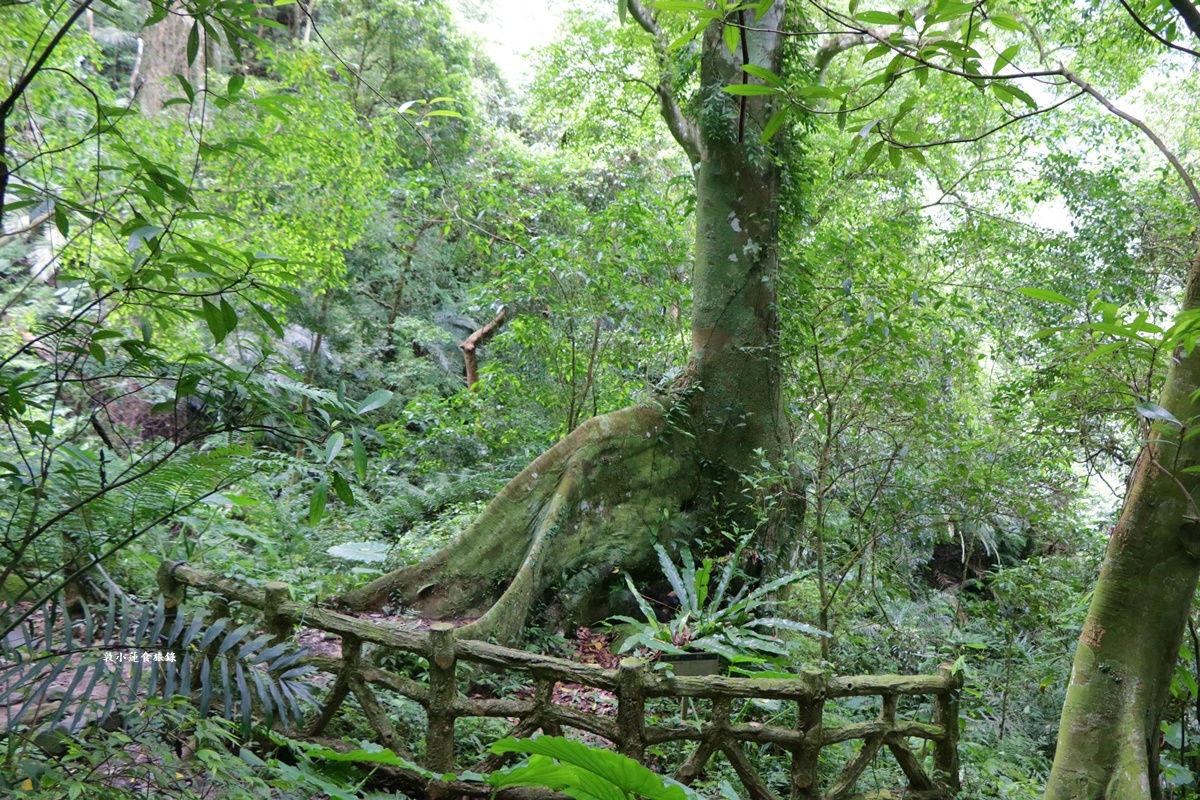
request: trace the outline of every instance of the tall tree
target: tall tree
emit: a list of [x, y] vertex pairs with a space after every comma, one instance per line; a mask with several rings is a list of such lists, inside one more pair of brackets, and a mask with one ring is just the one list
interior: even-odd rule
[[[700, 47], [699, 87], [689, 115], [666, 62], [668, 40], [659, 19], [637, 0], [629, 0], [627, 13], [649, 34], [662, 59], [662, 75], [653, 87], [665, 122], [695, 170], [697, 199], [691, 358], [682, 376], [657, 400], [589, 419], [518, 474], [459, 537], [424, 563], [397, 570], [342, 598], [350, 607], [370, 607], [393, 593], [428, 616], [483, 614], [460, 634], [511, 639], [523, 628], [531, 604], [564, 575], [573, 575], [564, 594], [582, 604], [615, 568], [635, 568], [653, 559], [653, 547], [668, 531], [698, 531], [717, 514], [736, 519], [744, 502], [738, 477], [758, 467], [782, 464], [791, 438], [782, 402], [777, 322], [777, 293], [780, 168], [760, 140], [776, 109], [777, 97], [764, 93], [734, 97], [722, 89], [731, 83], [760, 82], [742, 67], [779, 73], [783, 60], [784, 2], [761, 3], [754, 25], [741, 25], [756, 14], [735, 4], [723, 11], [708, 11]], [[789, 543], [778, 540], [788, 528], [777, 520], [765, 532], [764, 552], [786, 553]]]

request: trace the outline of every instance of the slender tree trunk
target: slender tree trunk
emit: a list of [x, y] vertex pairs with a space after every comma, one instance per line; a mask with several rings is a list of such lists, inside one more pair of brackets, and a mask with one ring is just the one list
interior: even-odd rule
[[187, 42], [194, 21], [192, 17], [172, 12], [160, 21], [144, 29], [142, 37], [144, 44], [141, 54], [140, 69], [136, 76], [137, 84], [134, 88], [143, 114], [152, 115], [161, 111], [167, 95], [176, 84], [172, 77], [176, 73], [189, 77], [191, 70], [187, 62]]
[[[1192, 499], [1198, 477], [1187, 470], [1200, 464], [1200, 436], [1190, 436], [1200, 421], [1200, 404], [1194, 396], [1200, 387], [1200, 351], [1198, 347], [1189, 355], [1177, 350], [1159, 404], [1185, 423], [1183, 430], [1170, 422], [1157, 422], [1134, 468], [1123, 511], [1110, 536], [1107, 552], [1076, 652], [1060, 726], [1056, 755], [1045, 797], [1078, 800], [1158, 798], [1161, 794], [1158, 775], [1159, 726], [1200, 572], [1200, 516]], [[1200, 309], [1200, 256], [1192, 263], [1183, 310]]]
[[[779, 168], [758, 140], [773, 109], [774, 97], [736, 98], [720, 91], [725, 84], [742, 82], [745, 59], [778, 73], [781, 63], [783, 2], [776, 2], [734, 53], [724, 44], [721, 23], [711, 24], [704, 35], [701, 68], [704, 116], [696, 121], [684, 116], [665, 76], [657, 90], [669, 128], [697, 168], [697, 232], [693, 289], [692, 352], [688, 367], [669, 397], [589, 419], [513, 479], [468, 529], [427, 562], [398, 570], [342, 597], [353, 609], [377, 605], [391, 594], [429, 616], [444, 617], [484, 613], [459, 634], [512, 640], [521, 629], [532, 603], [552, 585], [564, 586], [559, 595], [576, 608], [587, 608], [587, 597], [618, 568], [628, 571], [654, 564], [653, 544], [687, 528], [699, 531], [714, 507], [736, 519], [746, 501], [738, 475], [781, 461], [791, 439], [782, 403], [776, 310]], [[769, 520], [759, 550], [788, 549], [786, 513]], [[630, 0], [629, 13], [664, 45], [658, 23], [637, 0]]]

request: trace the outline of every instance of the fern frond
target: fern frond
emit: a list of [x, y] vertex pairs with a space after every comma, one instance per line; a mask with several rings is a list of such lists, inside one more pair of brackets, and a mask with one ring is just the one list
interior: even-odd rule
[[55, 682], [67, 677], [59, 707], [48, 717], [50, 726], [59, 725], [74, 710], [67, 727], [74, 731], [84, 722], [88, 711], [102, 707], [98, 718], [129, 707], [148, 695], [193, 697], [203, 715], [213, 710], [228, 719], [239, 718], [248, 735], [254, 707], [261, 708], [269, 726], [277, 719], [285, 726], [304, 715], [303, 703], [313, 703], [311, 690], [304, 680], [315, 668], [295, 665], [308, 652], [285, 643], [271, 645], [271, 634], [253, 636], [255, 627], [247, 624], [230, 630], [226, 617], [206, 627], [202, 617], [167, 608], [161, 597], [155, 604], [140, 604], [109, 594], [103, 615], [85, 607], [82, 616], [74, 621], [58, 601], [48, 602], [42, 610], [43, 628], [39, 637], [32, 617], [0, 641], [0, 706], [20, 690], [26, 693], [17, 710], [6, 719], [0, 732], [7, 735], [44, 704]]

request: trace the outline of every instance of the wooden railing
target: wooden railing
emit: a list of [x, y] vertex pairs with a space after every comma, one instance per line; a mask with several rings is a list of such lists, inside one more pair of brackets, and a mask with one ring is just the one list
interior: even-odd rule
[[[652, 673], [640, 659], [624, 659], [615, 670], [454, 637], [454, 626], [438, 623], [427, 632], [407, 630], [385, 621], [370, 621], [292, 602], [286, 583], [268, 583], [263, 590], [181, 563], [161, 567], [158, 581], [168, 603], [182, 603], [187, 585], [263, 611], [265, 628], [284, 639], [298, 624], [341, 636], [342, 657], [309, 656], [306, 662], [336, 676], [320, 710], [306, 725], [305, 735], [320, 738], [348, 695], [354, 695], [381, 744], [403, 754], [405, 744], [371, 687], [383, 687], [420, 704], [427, 712], [424, 766], [435, 773], [450, 772], [455, 766], [455, 723], [464, 716], [518, 719], [509, 736], [526, 737], [538, 731], [557, 736], [566, 727], [608, 739], [620, 753], [644, 763], [648, 747], [670, 742], [696, 742], [695, 750], [674, 770], [674, 778], [687, 785], [697, 778], [711, 757], [720, 751], [729, 761], [752, 800], [778, 800], [743, 750], [742, 743], [770, 744], [790, 754], [790, 797], [794, 800], [842, 800], [849, 798], [865, 768], [885, 749], [891, 753], [907, 781], [907, 787], [870, 793], [869, 797], [950, 798], [959, 790], [958, 699], [962, 679], [943, 664], [937, 675], [832, 677], [810, 670], [794, 678], [665, 677]], [[462, 661], [530, 675], [534, 693], [529, 699], [477, 699], [462, 696], [457, 690], [456, 667]], [[712, 704], [708, 719], [700, 724], [647, 725], [647, 699], [660, 698], [708, 698]], [[755, 698], [785, 701], [796, 704], [795, 724], [789, 727], [733, 720], [733, 700]], [[427, 685], [373, 665], [363, 659], [364, 642], [418, 655], [428, 662]], [[616, 717], [582, 711], [554, 702], [554, 689], [559, 683], [597, 688], [615, 695]], [[882, 709], [873, 721], [825, 725], [828, 701], [854, 697], [880, 697]], [[826, 789], [819, 786], [818, 763], [821, 748], [854, 739], [864, 742]], [[414, 775], [408, 788], [431, 796], [490, 795], [490, 788], [461, 781], [448, 784]], [[928, 696], [934, 704], [931, 723], [897, 718], [897, 701], [907, 696]], [[934, 776], [929, 775], [907, 742], [911, 738], [931, 741]], [[474, 766], [477, 771], [489, 771], [502, 766], [498, 756], [490, 756]], [[507, 789], [505, 796], [522, 796]]]

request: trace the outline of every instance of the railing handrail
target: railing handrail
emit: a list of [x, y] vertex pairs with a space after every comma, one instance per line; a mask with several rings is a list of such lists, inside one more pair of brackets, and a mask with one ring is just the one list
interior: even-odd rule
[[[797, 800], [844, 800], [871, 759], [885, 748], [892, 753], [909, 782], [908, 797], [948, 798], [958, 790], [958, 696], [963, 677], [944, 664], [935, 675], [885, 675], [833, 676], [808, 668], [793, 678], [726, 677], [722, 676], [670, 677], [654, 674], [641, 659], [625, 658], [615, 670], [468, 639], [455, 639], [455, 626], [436, 622], [429, 631], [412, 631], [383, 620], [367, 620], [290, 600], [288, 585], [272, 581], [262, 589], [180, 562], [160, 566], [158, 583], [169, 605], [182, 603], [188, 585], [262, 611], [267, 629], [282, 640], [299, 624], [342, 636], [342, 657], [311, 655], [304, 661], [337, 676], [320, 714], [310, 723], [309, 734], [319, 736], [347, 695], [353, 693], [383, 744], [401, 752], [403, 742], [368, 684], [379, 685], [415, 701], [427, 709], [426, 768], [443, 774], [454, 767], [454, 721], [459, 717], [517, 717], [521, 736], [571, 727], [607, 737], [622, 754], [642, 761], [649, 745], [678, 741], [699, 741], [696, 752], [676, 770], [676, 778], [690, 783], [714, 752], [724, 752], [753, 800], [777, 800], [742, 751], [739, 742], [772, 743], [792, 751], [792, 799]], [[531, 674], [535, 688], [533, 699], [467, 699], [457, 693], [455, 669], [459, 660]], [[709, 720], [698, 725], [647, 725], [645, 700], [656, 697], [701, 697], [713, 700]], [[798, 703], [795, 727], [731, 721], [731, 701], [736, 698], [779, 699]], [[366, 641], [422, 656], [429, 664], [428, 685], [363, 662], [362, 647]], [[573, 709], [553, 702], [554, 686], [561, 682], [611, 691], [617, 699], [616, 717]], [[882, 697], [881, 713], [876, 720], [824, 726], [823, 715], [826, 701], [837, 697]], [[823, 746], [856, 739], [864, 743], [826, 793], [817, 788], [818, 753]], [[900, 696], [930, 696], [933, 701], [933, 722], [896, 719], [897, 703]], [[934, 765], [942, 777], [931, 781], [906, 741], [909, 737], [932, 741]]]
[[[807, 700], [822, 692], [826, 698], [883, 696], [888, 694], [920, 696], [944, 695], [957, 690], [962, 683], [947, 675], [882, 675], [828, 676], [821, 671], [809, 670], [794, 678], [764, 678], [716, 676], [672, 677], [648, 674], [642, 679], [647, 697], [714, 697]], [[528, 671], [539, 677], [551, 677], [566, 683], [576, 683], [610, 691], [617, 689], [618, 670], [469, 639], [456, 640], [456, 654], [459, 659], [489, 666]], [[430, 633], [406, 629], [386, 620], [367, 621], [335, 611], [285, 600], [274, 605], [271, 616], [279, 616], [294, 625], [301, 625], [337, 634], [355, 636], [363, 641], [393, 647], [425, 658], [431, 655]], [[167, 566], [165, 594], [172, 592], [171, 582], [218, 594], [262, 611], [267, 611], [267, 592], [181, 561]]]

